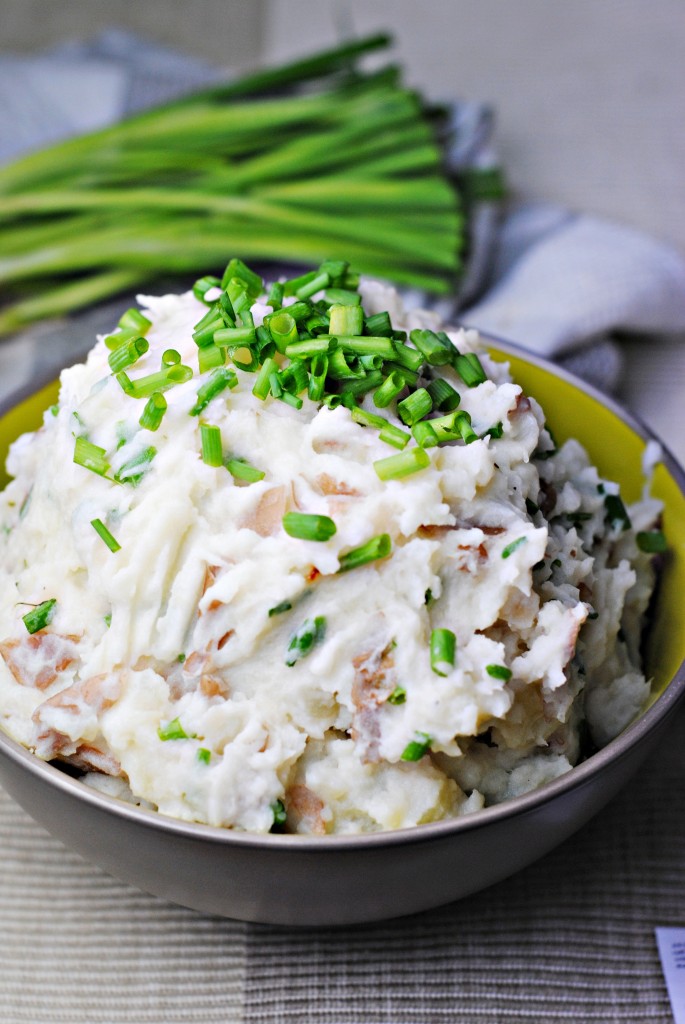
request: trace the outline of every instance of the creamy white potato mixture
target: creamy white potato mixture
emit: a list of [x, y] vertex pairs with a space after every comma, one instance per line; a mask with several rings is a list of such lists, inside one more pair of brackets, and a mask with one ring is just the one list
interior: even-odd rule
[[[208, 307], [191, 294], [140, 298], [150, 348], [126, 372], [132, 380], [159, 371], [164, 351], [175, 350], [194, 375], [164, 392], [167, 407], [156, 430], [139, 425], [148, 398], [128, 395], [107, 360], [112, 350], [100, 339], [85, 362], [62, 373], [58, 405], [45, 413], [42, 427], [13, 444], [7, 466], [13, 479], [0, 499], [0, 724], [10, 735], [45, 759], [55, 759], [82, 768], [87, 783], [178, 818], [261, 833], [280, 825], [290, 831], [323, 834], [393, 829], [458, 816], [530, 790], [568, 771], [582, 754], [581, 741], [602, 745], [624, 728], [644, 705], [649, 689], [641, 668], [638, 644], [654, 580], [650, 554], [638, 549], [636, 533], [652, 529], [660, 510], [652, 499], [623, 511], [616, 485], [602, 480], [579, 444], [571, 440], [557, 450], [539, 406], [511, 379], [506, 365], [490, 360], [474, 331], [446, 332], [461, 354], [478, 352], [487, 379], [470, 387], [449, 365], [423, 366], [419, 386], [441, 376], [458, 394], [476, 436], [425, 447], [427, 465], [382, 480], [375, 463], [400, 453], [345, 407], [302, 398], [302, 407], [252, 393], [256, 374], [228, 364], [238, 378], [195, 414], [198, 392], [215, 370], [199, 373], [193, 329]], [[362, 280], [365, 314], [388, 310], [397, 330], [442, 329], [431, 313], [404, 310], [396, 291]], [[202, 426], [219, 428], [222, 460], [243, 460], [257, 472], [248, 480], [203, 459]], [[283, 517], [292, 512], [331, 519], [336, 532], [324, 540], [286, 533]], [[368, 392], [359, 406], [410, 434], [394, 403], [379, 410]], [[73, 460], [79, 437], [103, 453], [104, 467]], [[376, 541], [376, 556], [348, 569], [345, 556]], [[271, 310], [263, 296], [251, 305], [256, 327]]]

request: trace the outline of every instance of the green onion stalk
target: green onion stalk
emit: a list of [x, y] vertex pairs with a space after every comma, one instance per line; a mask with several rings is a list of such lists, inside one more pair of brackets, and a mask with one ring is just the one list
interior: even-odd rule
[[[394, 66], [368, 73], [360, 65], [361, 58], [390, 44], [387, 36], [377, 35], [196, 93], [129, 118], [116, 125], [27, 155], [0, 170], [0, 230], [4, 239], [0, 261], [0, 336], [42, 319], [65, 314], [173, 273], [185, 279], [221, 265], [227, 246], [243, 259], [311, 264], [342, 255], [359, 271], [438, 293], [453, 292], [464, 259], [466, 208], [445, 168], [443, 131], [447, 120], [404, 85]], [[358, 314], [347, 312], [348, 324], [341, 334], [360, 335]], [[211, 274], [196, 284], [199, 301], [217, 279]], [[224, 346], [241, 341], [238, 334], [215, 341]], [[141, 321], [126, 324], [143, 336]], [[251, 340], [249, 323], [236, 328]]]

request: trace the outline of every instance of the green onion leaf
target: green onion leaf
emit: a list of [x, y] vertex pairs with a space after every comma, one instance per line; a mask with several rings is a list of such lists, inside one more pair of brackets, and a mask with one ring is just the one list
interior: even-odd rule
[[486, 665], [486, 671], [491, 677], [499, 680], [508, 681], [512, 676], [512, 671], [504, 665], [494, 664]]
[[646, 553], [662, 553], [668, 550], [668, 547], [665, 535], [661, 530], [654, 530], [652, 531], [639, 531], [636, 535], [636, 541], [639, 549]]
[[246, 459], [229, 457], [224, 460], [223, 464], [228, 471], [234, 478], [250, 483], [258, 482], [265, 477], [265, 472], [260, 470], [253, 466]]
[[421, 447], [417, 447], [380, 460], [374, 461], [373, 466], [379, 478], [384, 481], [402, 478], [427, 468], [430, 464], [430, 457]]
[[155, 391], [148, 400], [139, 421], [141, 428], [156, 431], [161, 424], [165, 412], [167, 408], [167, 402], [163, 394]]
[[520, 547], [527, 542], [527, 536], [521, 536], [509, 544], [502, 550], [501, 555], [502, 559], [507, 559]]
[[448, 629], [441, 628], [432, 630], [430, 640], [430, 661], [433, 672], [443, 677], [448, 675], [455, 663], [456, 643], [456, 638], [454, 633]]
[[49, 625], [54, 616], [57, 600], [53, 598], [43, 602], [21, 617], [29, 634], [33, 634]]
[[428, 392], [432, 399], [434, 407], [442, 411], [449, 412], [456, 410], [460, 402], [460, 396], [450, 383], [442, 378], [437, 378], [430, 383], [427, 387]]
[[121, 546], [109, 531], [104, 523], [99, 519], [91, 520], [91, 524], [97, 533], [104, 542], [111, 552], [115, 553], [121, 549]]
[[432, 740], [430, 736], [423, 732], [416, 732], [416, 739], [408, 743], [401, 755], [401, 760], [411, 762], [415, 762], [419, 760], [428, 753]]
[[398, 403], [397, 410], [399, 416], [406, 425], [411, 426], [426, 416], [432, 410], [432, 400], [428, 392], [425, 388], [420, 388]]
[[405, 380], [398, 372], [391, 372], [385, 379], [379, 388], [374, 392], [373, 399], [374, 405], [379, 408], [387, 408], [391, 403], [405, 388]]
[[120, 483], [127, 483], [135, 487], [139, 484], [150, 467], [150, 464], [158, 452], [154, 447], [148, 446], [132, 458], [123, 464], [115, 474], [114, 479]]
[[269, 316], [266, 325], [273, 340], [279, 352], [285, 353], [287, 347], [297, 341], [299, 337], [296, 322], [288, 311], [283, 310]]
[[393, 424], [387, 422], [381, 429], [379, 435], [380, 440], [400, 450], [404, 449], [411, 438], [410, 434], [402, 430]]
[[281, 800], [277, 800], [270, 805], [273, 815], [273, 822], [275, 826], [283, 826], [286, 822], [287, 816], [285, 806]]
[[293, 606], [291, 602], [286, 600], [273, 607], [268, 610], [268, 617], [273, 617], [288, 611], [292, 609]]
[[339, 573], [358, 568], [374, 561], [385, 558], [390, 555], [392, 548], [391, 537], [387, 534], [381, 534], [372, 538], [364, 544], [339, 556]]
[[321, 616], [313, 619], [306, 619], [291, 638], [287, 649], [286, 666], [291, 667], [299, 660], [309, 655], [316, 646], [324, 640], [326, 629], [326, 618]]
[[218, 426], [203, 423], [200, 426], [202, 461], [210, 467], [220, 467], [223, 463], [223, 457], [221, 433]]
[[136, 363], [140, 357], [149, 350], [149, 344], [145, 338], [141, 337], [136, 337], [111, 351], [108, 358], [109, 365], [113, 373], [117, 373]]
[[404, 704], [406, 701], [406, 691], [404, 687], [398, 684], [389, 696], [387, 702], [395, 706]]
[[196, 752], [196, 760], [201, 763], [205, 765], [209, 765], [211, 760], [211, 752], [208, 748], [199, 747]]
[[463, 355], [458, 355], [454, 358], [453, 363], [454, 368], [469, 389], [487, 381], [487, 376], [478, 357], [475, 353], [470, 353]]
[[182, 726], [178, 716], [164, 725], [158, 726], [158, 735], [160, 740], [164, 741], [186, 739], [190, 738]]
[[76, 437], [75, 442], [73, 461], [77, 464], [82, 466], [101, 476], [105, 476], [109, 470], [110, 466], [107, 460], [105, 449], [98, 446], [83, 437]]
[[430, 365], [444, 365], [451, 362], [455, 356], [455, 349], [445, 334], [439, 335], [432, 331], [415, 329], [410, 332], [410, 339], [416, 348]]
[[607, 494], [604, 499], [604, 503], [606, 511], [605, 521], [612, 527], [619, 527], [624, 531], [629, 529], [631, 525], [630, 519], [624, 504], [618, 494]]
[[128, 309], [122, 316], [118, 322], [118, 326], [123, 330], [135, 330], [139, 335], [143, 335], [149, 330], [152, 325], [151, 321], [147, 318], [137, 309], [134, 307]]
[[226, 361], [226, 350], [220, 348], [213, 344], [198, 349], [198, 365], [200, 374], [204, 374], [213, 369], [224, 366]]
[[190, 415], [196, 416], [203, 412], [212, 400], [226, 388], [232, 388], [236, 387], [238, 383], [238, 379], [234, 371], [222, 367], [213, 371], [208, 381], [199, 388], [197, 393], [196, 402], [190, 411]]
[[257, 298], [262, 294], [263, 288], [263, 279], [253, 271], [240, 259], [235, 258], [230, 260], [225, 270], [220, 287], [226, 289], [232, 281], [237, 280], [245, 291], [253, 300]]
[[330, 307], [329, 313], [330, 319], [330, 335], [355, 336], [360, 335], [364, 327], [364, 312], [359, 304], [335, 304]]
[[282, 521], [285, 532], [292, 537], [306, 540], [322, 542], [328, 541], [336, 532], [336, 525], [332, 519], [324, 515], [308, 514], [291, 511], [285, 514]]

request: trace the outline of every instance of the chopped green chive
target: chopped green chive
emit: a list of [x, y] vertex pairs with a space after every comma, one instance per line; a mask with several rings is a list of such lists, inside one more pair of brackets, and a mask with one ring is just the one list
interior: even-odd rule
[[237, 387], [238, 379], [233, 370], [222, 367], [213, 371], [209, 379], [198, 389], [196, 401], [189, 413], [194, 416], [200, 415], [213, 399], [225, 389]]
[[607, 494], [604, 499], [606, 514], [605, 518], [611, 527], [619, 527], [624, 531], [630, 528], [631, 522], [625, 506], [623, 502], [618, 494]]
[[639, 549], [646, 553], [662, 553], [668, 550], [668, 545], [664, 533], [660, 530], [652, 531], [639, 531], [636, 536], [636, 541]]
[[392, 446], [401, 450], [405, 448], [408, 442], [411, 438], [410, 434], [402, 430], [393, 424], [387, 422], [381, 429], [379, 434], [380, 440]]
[[455, 664], [456, 644], [456, 635], [448, 629], [441, 628], [432, 630], [430, 640], [430, 661], [433, 672], [441, 676], [447, 676]]
[[147, 318], [136, 308], [132, 307], [127, 310], [122, 316], [118, 322], [118, 326], [123, 330], [135, 330], [138, 334], [143, 335], [149, 330], [152, 325], [151, 321]]
[[402, 343], [395, 342], [395, 361], [403, 367], [415, 373], [419, 371], [423, 365], [424, 361], [424, 357], [421, 352]]
[[227, 288], [233, 281], [237, 282], [250, 298], [255, 299], [259, 297], [263, 290], [263, 280], [257, 273], [253, 271], [241, 260], [237, 258], [234, 258], [229, 261], [224, 273], [221, 284], [221, 288]]
[[284, 295], [284, 288], [282, 283], [278, 282], [274, 282], [270, 288], [266, 302], [275, 311], [281, 308]]
[[384, 417], [372, 413], [362, 408], [355, 405], [350, 410], [350, 414], [353, 421], [365, 427], [372, 427], [381, 430], [389, 423]]
[[326, 618], [321, 616], [313, 619], [306, 619], [291, 638], [287, 650], [286, 665], [292, 667], [299, 660], [310, 654], [313, 648], [324, 640], [326, 629]]
[[425, 388], [419, 388], [402, 401], [398, 403], [397, 410], [399, 416], [406, 425], [411, 426], [424, 418], [432, 409], [432, 400], [428, 392]]
[[478, 440], [478, 436], [472, 428], [470, 416], [466, 411], [460, 411], [454, 414], [455, 418], [455, 424], [464, 442], [468, 444]]
[[381, 534], [372, 538], [363, 545], [339, 556], [339, 573], [351, 570], [386, 557], [391, 553], [392, 547], [391, 537], [387, 534]]
[[181, 355], [176, 349], [167, 349], [162, 353], [161, 362], [163, 368], [173, 366], [181, 363]]
[[225, 327], [215, 331], [213, 337], [213, 343], [219, 347], [226, 347], [233, 349], [243, 346], [248, 346], [254, 343], [256, 339], [256, 333], [254, 327], [250, 326], [241, 326], [239, 327]]
[[379, 478], [384, 481], [403, 478], [426, 468], [430, 465], [430, 456], [420, 447], [416, 447], [407, 451], [379, 460], [374, 461], [373, 466]]
[[512, 675], [512, 671], [504, 665], [494, 664], [486, 665], [486, 671], [491, 677], [499, 680], [508, 681]]
[[29, 634], [33, 634], [46, 627], [53, 619], [57, 601], [54, 597], [43, 602], [21, 617]]
[[445, 365], [454, 359], [456, 350], [444, 333], [438, 334], [429, 330], [417, 330], [411, 330], [410, 339], [416, 348], [430, 365]]
[[430, 736], [423, 732], [416, 732], [416, 739], [409, 742], [400, 756], [402, 761], [415, 762], [419, 760], [428, 753], [432, 740]]
[[430, 420], [425, 420], [417, 423], [412, 426], [412, 433], [418, 445], [423, 448], [434, 447], [439, 443], [439, 437]]
[[158, 735], [160, 740], [164, 741], [186, 739], [190, 738], [182, 726], [178, 716], [164, 725], [158, 727]]
[[296, 512], [289, 512], [284, 515], [282, 522], [285, 532], [291, 537], [313, 541], [326, 542], [336, 533], [336, 526], [333, 520], [326, 515], [308, 514]]
[[504, 560], [509, 557], [528, 540], [526, 536], [521, 536], [506, 546], [501, 552], [501, 556]]
[[73, 461], [77, 464], [82, 466], [101, 476], [105, 476], [110, 468], [105, 449], [98, 446], [83, 437], [76, 437], [75, 442]]
[[131, 366], [137, 362], [139, 358], [149, 350], [149, 344], [145, 338], [141, 337], [137, 337], [113, 349], [108, 356], [108, 362], [113, 373], [117, 373]]
[[114, 479], [120, 483], [128, 483], [135, 487], [139, 484], [143, 477], [150, 468], [150, 464], [157, 454], [157, 450], [152, 446], [148, 446], [122, 465], [115, 474]]
[[478, 357], [475, 353], [468, 353], [464, 355], [458, 355], [454, 358], [453, 363], [454, 368], [469, 389], [487, 381], [487, 376]]
[[91, 525], [112, 553], [115, 553], [121, 549], [121, 545], [117, 541], [110, 532], [104, 523], [99, 519], [91, 520]]
[[200, 424], [201, 446], [201, 453], [203, 462], [211, 467], [220, 467], [223, 463], [223, 457], [221, 433], [219, 426], [204, 424]]
[[389, 696], [387, 701], [392, 705], [401, 705], [405, 703], [406, 699], [406, 691], [404, 687], [398, 684]]
[[391, 372], [384, 380], [380, 387], [374, 392], [373, 399], [374, 405], [379, 408], [387, 408], [391, 403], [404, 389], [406, 385], [403, 377], [398, 372]]
[[437, 378], [427, 386], [427, 390], [433, 402], [435, 408], [445, 412], [451, 412], [457, 409], [460, 403], [460, 396], [450, 383], [442, 378]]
[[254, 385], [252, 391], [253, 395], [261, 400], [265, 400], [268, 396], [270, 392], [270, 380], [272, 375], [277, 375], [278, 369], [278, 365], [273, 358], [266, 358], [259, 371]]
[[112, 614], [111, 612], [106, 614], [103, 618], [103, 619], [108, 630], [111, 626], [112, 618]]
[[291, 602], [286, 600], [273, 607], [268, 610], [268, 617], [273, 617], [288, 611], [292, 609], [293, 606]]
[[335, 304], [330, 307], [329, 313], [330, 319], [330, 335], [355, 336], [360, 335], [364, 327], [364, 314], [361, 305], [357, 304], [346, 305], [342, 304]]
[[162, 392], [190, 380], [193, 376], [192, 368], [182, 365], [174, 365], [167, 368], [132, 381], [127, 376], [123, 371], [117, 374], [117, 379], [125, 392], [134, 398], [146, 398], [157, 391]]
[[273, 822], [275, 826], [281, 826], [285, 824], [287, 816], [285, 806], [281, 800], [277, 800], [271, 804], [271, 808], [273, 815]]
[[155, 431], [159, 428], [167, 408], [167, 402], [163, 394], [156, 392], [148, 399], [139, 421], [140, 426], [144, 429]]
[[265, 472], [258, 469], [244, 459], [238, 458], [226, 458], [223, 463], [228, 472], [235, 478], [250, 483], [258, 482], [265, 477]]
[[529, 498], [526, 498], [525, 500], [526, 510], [531, 517], [540, 511], [539, 506], [533, 501]]
[[271, 336], [279, 352], [284, 353], [287, 347], [298, 340], [298, 332], [296, 322], [289, 312], [283, 310], [269, 316], [267, 325]]
[[221, 282], [218, 278], [211, 276], [205, 276], [196, 280], [192, 288], [194, 296], [200, 301], [206, 304], [209, 304], [205, 294], [213, 288], [221, 288]]
[[211, 758], [211, 752], [208, 748], [199, 747], [196, 752], [196, 760], [201, 763], [205, 765], [209, 765]]

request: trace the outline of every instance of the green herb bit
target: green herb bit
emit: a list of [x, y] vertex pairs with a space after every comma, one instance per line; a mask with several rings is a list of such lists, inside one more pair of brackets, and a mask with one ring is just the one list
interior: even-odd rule
[[337, 344], [334, 338], [327, 337], [311, 337], [303, 340], [299, 340], [287, 346], [284, 354], [291, 359], [302, 359], [311, 358], [317, 355], [325, 355], [334, 350]]
[[479, 359], [475, 353], [469, 353], [462, 355], [457, 355], [453, 360], [453, 364], [454, 368], [469, 389], [487, 381], [487, 376]]
[[267, 326], [272, 339], [280, 353], [285, 353], [287, 347], [297, 341], [299, 337], [296, 322], [287, 310], [282, 310], [268, 317]]
[[508, 681], [512, 676], [512, 671], [504, 665], [494, 664], [486, 665], [486, 671], [491, 677], [499, 680]]
[[437, 378], [427, 386], [427, 390], [433, 402], [434, 408], [441, 410], [439, 411], [450, 412], [456, 410], [460, 403], [460, 396], [450, 383], [442, 378]]
[[245, 291], [253, 300], [259, 297], [263, 291], [263, 279], [253, 271], [240, 259], [236, 258], [230, 260], [225, 270], [221, 283], [221, 288], [226, 289], [233, 280], [239, 281]]
[[374, 405], [379, 408], [387, 408], [391, 403], [404, 389], [406, 385], [403, 376], [396, 372], [391, 372], [385, 379], [379, 388], [374, 392], [373, 399]]
[[98, 518], [91, 521], [91, 525], [112, 553], [115, 553], [121, 549], [121, 545], [119, 543], [113, 536], [101, 519]]
[[275, 282], [271, 285], [266, 302], [275, 311], [281, 308], [283, 302], [284, 292], [284, 285], [280, 282]]
[[275, 826], [281, 826], [286, 823], [287, 815], [285, 807], [282, 801], [279, 799], [270, 805], [273, 815], [273, 822]]
[[123, 371], [117, 374], [116, 378], [125, 392], [134, 398], [146, 398], [156, 392], [166, 391], [180, 384], [185, 383], [193, 377], [193, 372], [191, 368], [183, 365], [175, 365], [132, 381], [131, 381]]
[[291, 602], [286, 600], [273, 607], [268, 610], [268, 617], [273, 617], [291, 610], [293, 606]]
[[45, 628], [53, 619], [57, 603], [57, 600], [53, 598], [43, 602], [21, 617], [29, 634], [33, 634]]
[[411, 438], [410, 434], [402, 430], [393, 424], [387, 422], [381, 429], [379, 435], [380, 440], [398, 449], [403, 450]]
[[112, 614], [111, 612], [106, 614], [103, 618], [103, 620], [105, 624], [108, 629], [111, 627], [112, 618]]
[[118, 322], [118, 326], [123, 330], [135, 330], [138, 334], [143, 335], [151, 328], [152, 322], [147, 318], [136, 308], [132, 307], [123, 314]]
[[135, 487], [139, 484], [157, 453], [157, 449], [151, 446], [148, 446], [132, 458], [123, 464], [115, 474], [114, 479], [120, 483], [127, 483]]
[[630, 529], [631, 523], [628, 513], [623, 502], [618, 494], [607, 494], [604, 499], [604, 503], [606, 511], [605, 520], [613, 527], [619, 527], [624, 531]]
[[430, 465], [430, 457], [422, 447], [416, 447], [407, 451], [379, 460], [374, 461], [373, 466], [379, 478], [384, 481], [403, 478], [426, 468]]
[[278, 365], [273, 358], [267, 357], [261, 367], [252, 390], [253, 395], [261, 400], [265, 400], [271, 392], [270, 382], [273, 375], [277, 380], [278, 369]]
[[498, 421], [498, 423], [487, 429], [481, 436], [482, 439], [489, 437], [493, 439], [498, 439], [503, 436], [504, 430], [502, 421]]
[[117, 373], [136, 363], [140, 357], [146, 353], [149, 349], [149, 344], [145, 338], [141, 337], [137, 337], [127, 342], [126, 342], [110, 352], [108, 359], [109, 365], [113, 373]]
[[456, 646], [456, 637], [452, 630], [441, 628], [432, 630], [430, 640], [430, 657], [431, 667], [434, 673], [443, 677], [447, 676], [455, 664]]
[[363, 323], [364, 333], [373, 336], [381, 336], [393, 338], [393, 329], [389, 314], [386, 310], [369, 316], [365, 318]]
[[336, 304], [349, 305], [357, 305], [361, 304], [361, 295], [357, 292], [348, 289], [338, 288], [327, 288], [324, 292], [323, 301], [326, 305], [331, 306]]
[[218, 346], [212, 344], [198, 349], [198, 366], [200, 374], [204, 374], [213, 369], [224, 366], [226, 362], [226, 349], [219, 348]]
[[248, 483], [255, 483], [265, 478], [265, 472], [258, 469], [242, 458], [229, 457], [224, 460], [224, 465], [228, 472], [235, 478]]
[[339, 566], [338, 573], [349, 571], [386, 557], [390, 555], [392, 548], [391, 537], [387, 534], [381, 534], [372, 538], [364, 544], [339, 556]]
[[454, 418], [455, 425], [465, 443], [469, 444], [479, 439], [472, 427], [470, 416], [466, 411], [459, 411], [454, 414]]
[[325, 617], [320, 616], [313, 619], [306, 619], [291, 638], [289, 644], [285, 663], [289, 667], [294, 666], [297, 661], [309, 655], [315, 647], [325, 639], [326, 621]]
[[334, 334], [331, 330], [330, 337], [336, 337], [340, 346], [345, 352], [349, 352], [359, 356], [378, 356], [385, 360], [393, 360], [395, 353], [394, 345], [390, 338], [344, 334]]
[[540, 511], [539, 506], [533, 501], [530, 498], [526, 498], [525, 501], [526, 509], [531, 517]]
[[307, 389], [309, 377], [307, 367], [304, 361], [300, 360], [294, 360], [291, 364], [279, 372], [279, 377], [282, 388], [291, 394], [296, 395]]
[[205, 765], [209, 765], [211, 760], [211, 751], [208, 749], [203, 747], [199, 747], [196, 752], [196, 760], [201, 763]]
[[439, 437], [430, 420], [425, 420], [417, 423], [412, 426], [412, 433], [418, 445], [423, 448], [433, 447], [438, 445], [439, 441]]
[[359, 397], [377, 388], [383, 379], [383, 373], [379, 370], [373, 370], [358, 379], [345, 380], [340, 387], [341, 394], [344, 395]]
[[164, 415], [167, 409], [167, 402], [162, 393], [155, 392], [148, 400], [139, 420], [141, 428], [156, 431], [161, 424]]
[[525, 536], [521, 536], [509, 544], [502, 550], [501, 555], [502, 559], [507, 559], [519, 548], [525, 543], [526, 543], [528, 538]]
[[202, 348], [214, 344], [215, 333], [226, 326], [223, 316], [216, 315], [216, 310], [210, 310], [211, 318], [206, 322], [200, 321], [201, 326], [197, 326], [192, 335], [194, 341], [198, 348]]
[[432, 400], [428, 392], [425, 388], [420, 388], [398, 403], [397, 410], [399, 416], [406, 425], [411, 426], [424, 418], [432, 409]]
[[200, 424], [201, 448], [201, 454], [203, 462], [211, 467], [220, 467], [223, 463], [223, 457], [221, 433], [219, 426], [204, 424]]
[[639, 549], [646, 553], [662, 553], [667, 551], [668, 547], [665, 535], [662, 530], [654, 530], [652, 531], [639, 531], [636, 535], [636, 541]]
[[453, 361], [455, 354], [455, 348], [444, 333], [437, 334], [430, 330], [423, 330], [415, 329], [410, 332], [410, 339], [417, 349], [422, 355], [425, 361], [432, 365], [444, 365]]
[[197, 394], [196, 401], [190, 411], [190, 415], [196, 416], [203, 412], [212, 400], [219, 394], [227, 388], [231, 389], [237, 386], [239, 380], [233, 370], [223, 367], [213, 371], [208, 381], [199, 388]]
[[107, 458], [105, 449], [98, 446], [83, 437], [76, 437], [75, 442], [73, 462], [101, 476], [105, 476], [109, 470], [110, 466]]
[[181, 354], [175, 349], [167, 349], [162, 353], [161, 362], [162, 368], [173, 366], [181, 363]]
[[282, 521], [285, 532], [291, 537], [310, 541], [327, 542], [336, 532], [336, 525], [332, 519], [325, 515], [307, 514], [292, 511], [285, 514]]
[[210, 302], [206, 298], [207, 292], [214, 288], [221, 288], [221, 280], [213, 276], [203, 276], [194, 282], [192, 289], [195, 298], [204, 303], [210, 306]]
[[384, 417], [372, 413], [358, 406], [354, 405], [350, 410], [350, 414], [353, 421], [365, 427], [372, 427], [381, 430], [389, 423]]
[[[395, 352], [394, 358], [396, 363], [413, 373], [418, 373], [424, 363], [424, 358], [423, 353], [400, 342], [395, 338], [394, 346]], [[394, 337], [397, 332], [393, 332]]]
[[330, 319], [330, 335], [359, 336], [364, 328], [364, 313], [360, 304], [335, 304], [330, 307], [329, 313]]
[[388, 703], [396, 706], [404, 704], [406, 701], [406, 689], [402, 686], [398, 684], [389, 696], [388, 699]]
[[279, 400], [298, 410], [302, 408], [303, 404], [303, 400], [287, 391], [282, 391], [282, 393], [277, 396]]
[[180, 719], [177, 717], [163, 725], [158, 726], [158, 735], [160, 740], [164, 741], [188, 739], [190, 738], [181, 724]]
[[433, 738], [426, 733], [417, 731], [415, 740], [410, 741], [405, 748], [401, 755], [401, 760], [409, 762], [414, 762], [418, 761], [428, 753]]
[[105, 336], [104, 341], [105, 346], [110, 350], [114, 350], [134, 339], [141, 336], [141, 332], [132, 328], [118, 331], [110, 335]]

